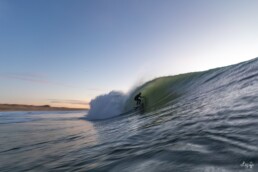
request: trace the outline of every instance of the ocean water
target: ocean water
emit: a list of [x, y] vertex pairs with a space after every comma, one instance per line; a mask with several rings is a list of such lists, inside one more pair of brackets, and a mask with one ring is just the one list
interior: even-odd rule
[[[145, 84], [136, 91], [142, 90], [144, 94], [149, 96], [148, 109], [145, 113], [133, 112], [102, 120], [87, 120], [87, 111], [59, 112], [0, 112], [0, 172], [15, 171], [90, 171], [135, 172], [141, 171], [152, 172], [160, 171], [205, 172], [258, 172], [258, 59], [253, 60], [230, 66], [181, 76], [166, 78], [169, 80], [158, 80]], [[125, 110], [132, 102], [127, 102]]]

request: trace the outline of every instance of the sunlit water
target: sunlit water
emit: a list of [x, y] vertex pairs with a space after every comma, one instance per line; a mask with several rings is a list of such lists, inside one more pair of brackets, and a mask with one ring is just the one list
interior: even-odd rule
[[143, 171], [150, 172], [158, 171], [193, 172], [258, 172], [258, 60], [253, 61], [226, 69], [220, 69], [198, 79], [199, 86], [193, 86], [182, 96], [170, 102], [162, 108], [145, 114], [135, 113], [100, 121], [87, 121], [84, 117], [88, 113], [84, 111], [70, 112], [0, 112], [0, 172], [15, 171], [92, 171], [131, 172]]

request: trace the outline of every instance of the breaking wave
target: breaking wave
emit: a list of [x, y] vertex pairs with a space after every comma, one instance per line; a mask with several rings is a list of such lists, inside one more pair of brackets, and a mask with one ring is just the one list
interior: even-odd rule
[[[222, 67], [200, 72], [196, 72], [183, 74], [172, 76], [159, 77], [143, 84], [127, 94], [121, 92], [113, 91], [107, 94], [99, 96], [90, 102], [90, 109], [87, 118], [92, 120], [99, 119], [105, 119], [120, 115], [131, 111], [135, 106], [134, 96], [140, 92], [141, 92], [144, 97], [144, 108], [145, 112], [149, 112], [163, 108], [181, 100], [183, 102], [187, 99], [197, 97], [201, 95], [204, 97], [213, 97], [215, 93], [220, 94], [226, 93], [226, 90], [236, 90], [239, 85], [243, 85], [248, 86], [251, 82], [257, 81], [258, 71], [258, 58], [252, 60], [233, 65]], [[248, 84], [244, 84], [247, 80]]]

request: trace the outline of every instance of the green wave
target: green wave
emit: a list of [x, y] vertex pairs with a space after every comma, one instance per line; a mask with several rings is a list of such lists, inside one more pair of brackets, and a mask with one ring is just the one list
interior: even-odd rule
[[196, 79], [202, 72], [193, 72], [195, 73], [190, 73], [182, 74], [174, 76], [167, 76], [154, 79], [150, 81], [135, 89], [130, 95], [125, 105], [125, 111], [127, 111], [135, 107], [136, 105], [135, 101], [134, 100], [134, 96], [141, 92], [143, 97], [144, 105], [144, 110], [146, 111], [150, 111], [161, 108], [169, 102], [176, 99], [185, 93], [185, 89], [190, 83], [191, 85], [191, 81]]
[[197, 87], [202, 86], [204, 90], [206, 87], [205, 85], [208, 83], [207, 87], [213, 85], [218, 87], [218, 79], [219, 81], [223, 74], [223, 78], [231, 78], [220, 83], [230, 82], [232, 79], [232, 77], [240, 77], [242, 72], [248, 68], [251, 63], [253, 67], [258, 62], [258, 58], [254, 59], [229, 66], [215, 68], [205, 71], [182, 74], [171, 76], [160, 77], [152, 80], [140, 86], [133, 91], [129, 96], [125, 104], [124, 109], [125, 112], [131, 110], [136, 106], [136, 102], [134, 100], [135, 95], [137, 95], [140, 91], [144, 97], [143, 101], [144, 103], [144, 111], [147, 112], [164, 107], [166, 105], [170, 102], [175, 101], [180, 97], [185, 94], [189, 92], [193, 93]]

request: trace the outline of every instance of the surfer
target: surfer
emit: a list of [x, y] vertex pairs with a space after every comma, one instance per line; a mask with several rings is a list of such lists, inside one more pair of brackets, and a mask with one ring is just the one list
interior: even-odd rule
[[141, 98], [144, 98], [141, 96], [141, 92], [135, 96], [134, 99], [136, 101], [136, 105], [140, 105], [141, 103]]

